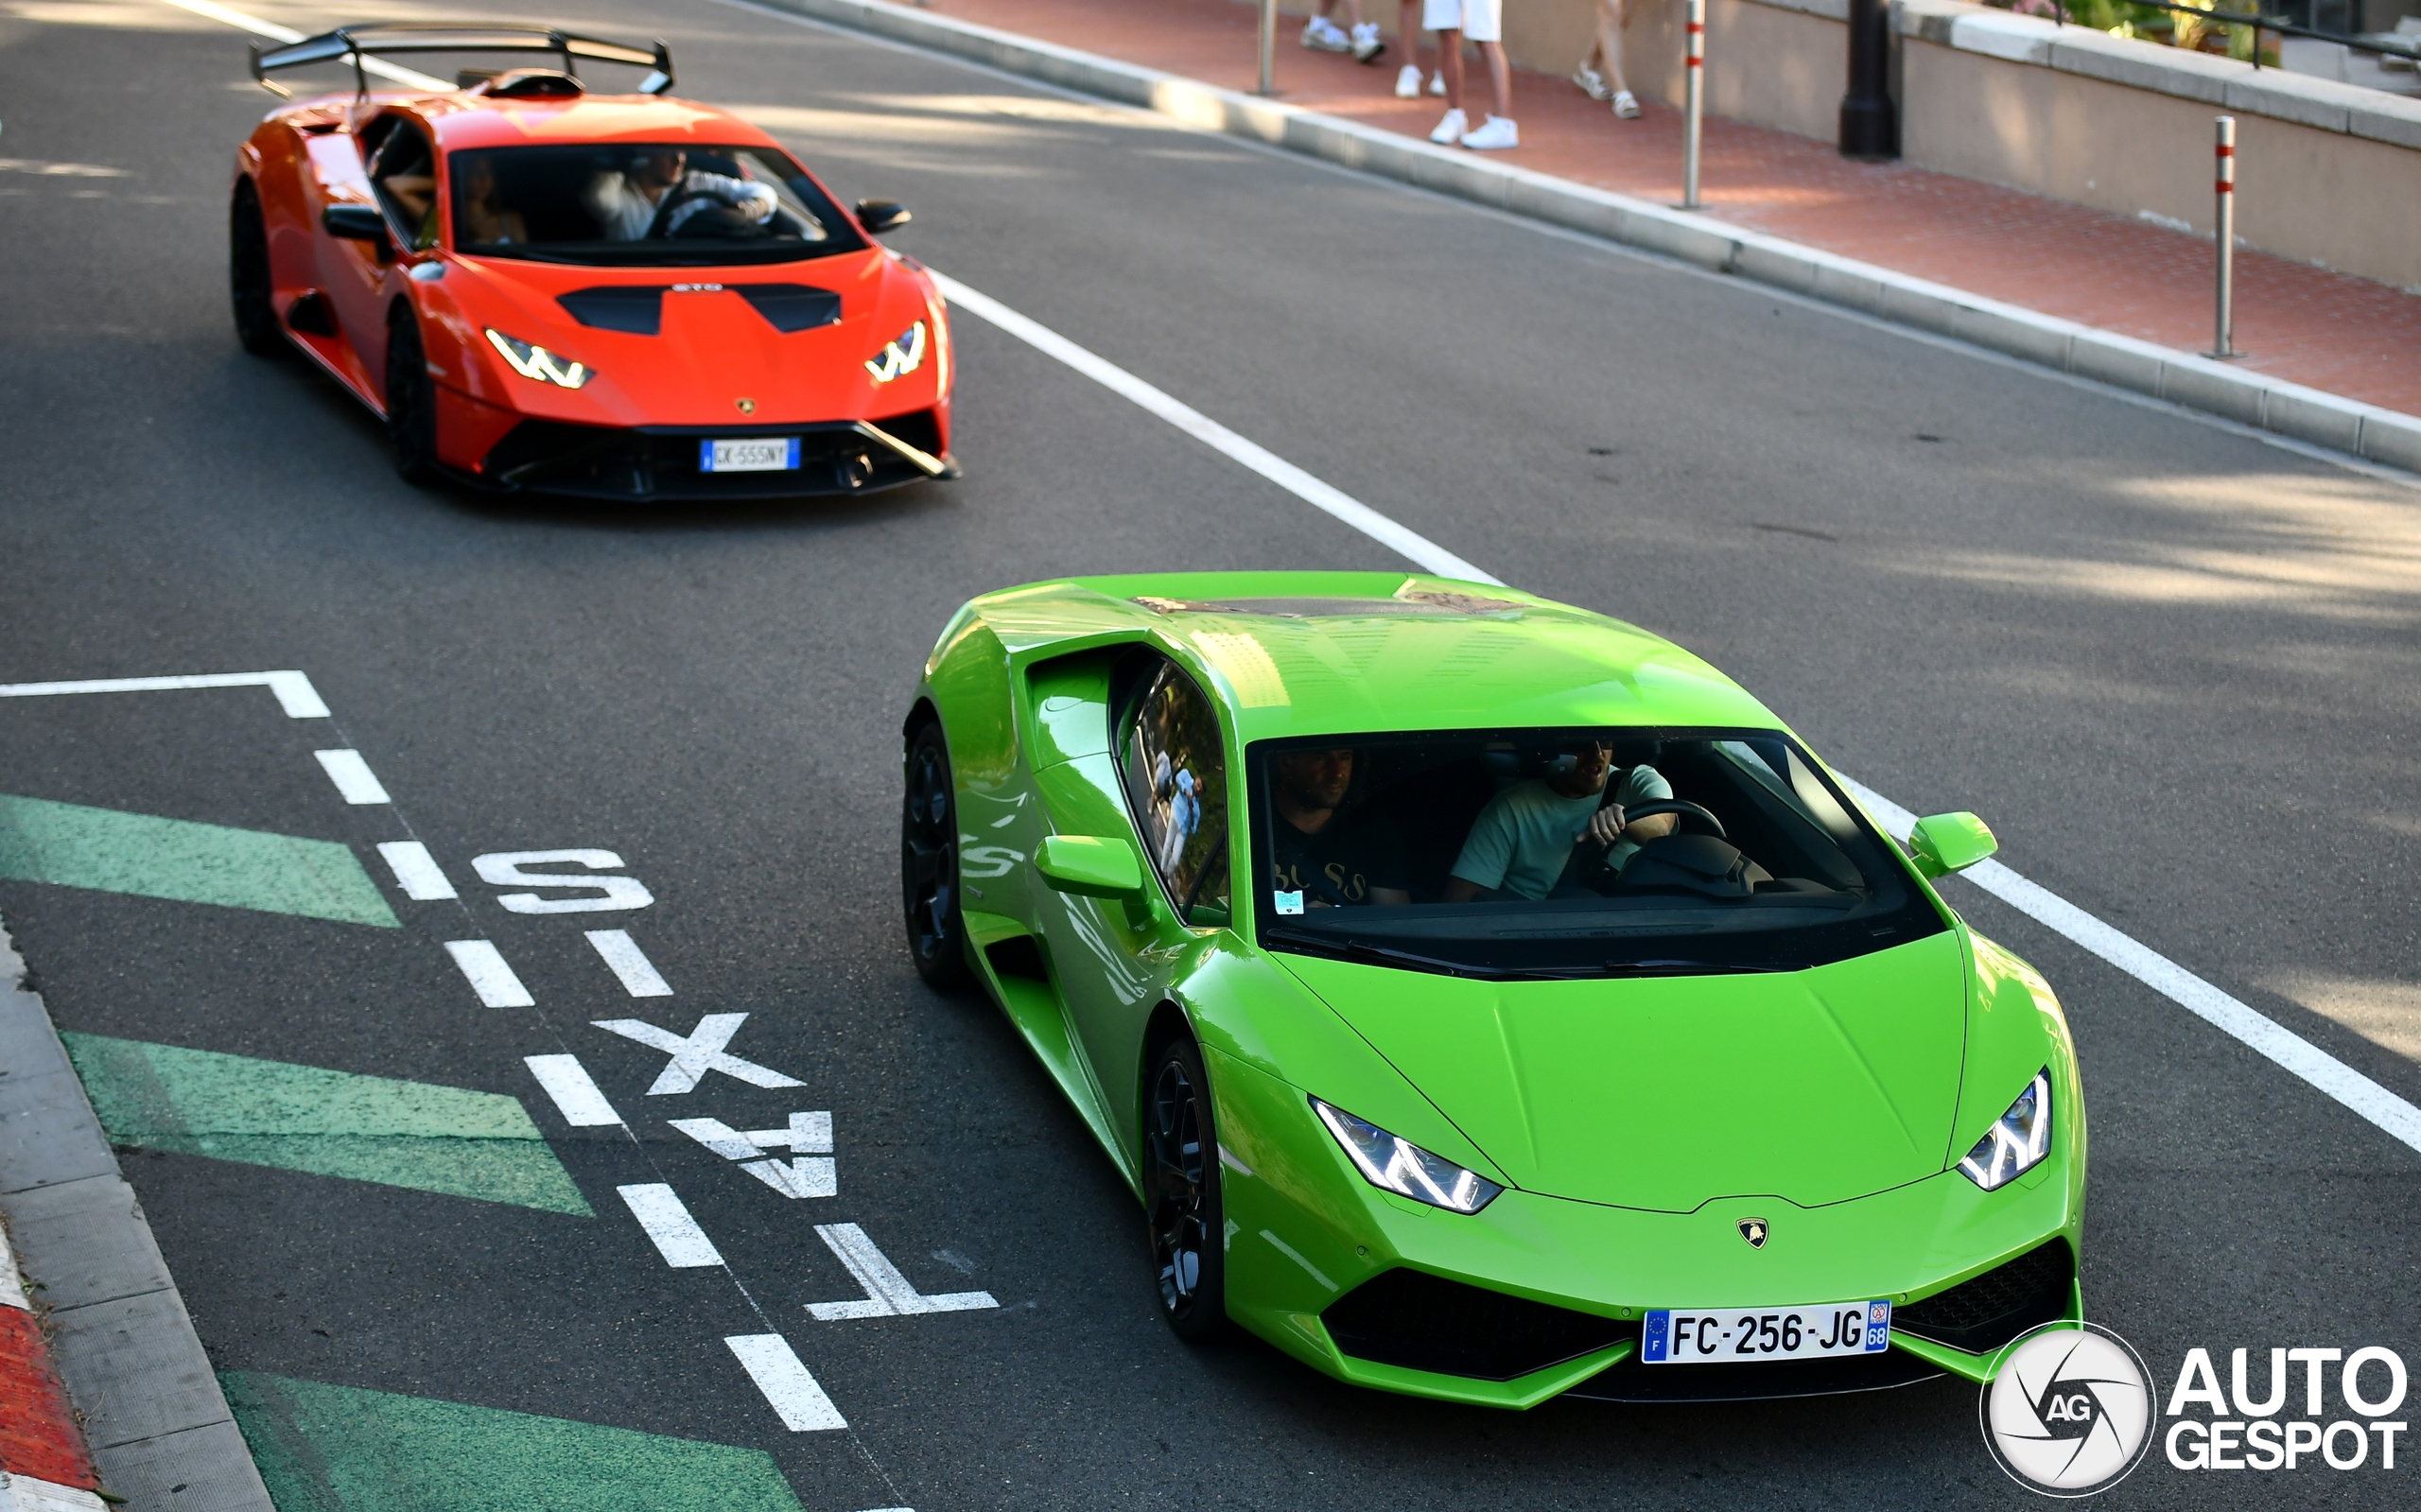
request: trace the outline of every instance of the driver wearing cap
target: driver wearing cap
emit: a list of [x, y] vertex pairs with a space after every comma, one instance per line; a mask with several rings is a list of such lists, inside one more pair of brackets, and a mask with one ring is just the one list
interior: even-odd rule
[[1602, 742], [1580, 742], [1562, 749], [1544, 776], [1517, 782], [1496, 794], [1479, 812], [1441, 895], [1445, 902], [1465, 902], [1499, 891], [1539, 901], [1554, 892], [1576, 843], [1585, 836], [1608, 844], [1607, 867], [1616, 869], [1645, 843], [1675, 831], [1679, 816], [1662, 813], [1626, 824], [1625, 808], [1673, 799], [1671, 784], [1652, 767], [1642, 763], [1625, 772], [1610, 795], [1606, 791], [1612, 769], [1612, 746]]

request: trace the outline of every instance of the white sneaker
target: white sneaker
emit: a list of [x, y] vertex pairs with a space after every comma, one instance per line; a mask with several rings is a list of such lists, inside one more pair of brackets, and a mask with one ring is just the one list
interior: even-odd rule
[[1324, 17], [1314, 16], [1307, 21], [1301, 35], [1301, 45], [1307, 49], [1342, 53], [1350, 49], [1350, 43], [1346, 34]]
[[1394, 93], [1397, 97], [1408, 99], [1418, 99], [1421, 89], [1421, 77], [1417, 65], [1407, 63], [1399, 70]]
[[1468, 130], [1461, 135], [1460, 144], [1466, 148], [1477, 150], [1509, 149], [1519, 147], [1518, 128], [1514, 120], [1489, 114], [1480, 127]]
[[1635, 119], [1641, 115], [1641, 108], [1630, 91], [1617, 91], [1612, 97], [1612, 112], [1620, 119]]
[[1386, 45], [1374, 23], [1364, 23], [1354, 26], [1350, 33], [1351, 53], [1356, 61], [1367, 64], [1375, 61], [1384, 51]]
[[1430, 134], [1430, 140], [1435, 144], [1451, 146], [1464, 140], [1468, 125], [1467, 113], [1459, 109], [1450, 109]]
[[1433, 96], [1443, 97], [1447, 92], [1441, 72], [1433, 72], [1427, 92]]
[[1583, 63], [1577, 67], [1571, 80], [1594, 100], [1604, 101], [1611, 97], [1612, 93], [1604, 78], [1596, 69]]

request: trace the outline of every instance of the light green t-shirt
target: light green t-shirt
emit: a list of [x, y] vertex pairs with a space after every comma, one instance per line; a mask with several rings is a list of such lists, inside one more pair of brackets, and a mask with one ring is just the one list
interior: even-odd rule
[[[1486, 890], [1507, 889], [1535, 900], [1545, 898], [1559, 881], [1574, 844], [1601, 806], [1601, 793], [1574, 798], [1559, 795], [1541, 779], [1529, 779], [1503, 790], [1482, 808], [1450, 874]], [[1613, 779], [1613, 802], [1627, 808], [1673, 798], [1670, 783], [1652, 768], [1642, 764]], [[1627, 839], [1618, 839], [1609, 849], [1609, 865], [1616, 868], [1640, 847]]]

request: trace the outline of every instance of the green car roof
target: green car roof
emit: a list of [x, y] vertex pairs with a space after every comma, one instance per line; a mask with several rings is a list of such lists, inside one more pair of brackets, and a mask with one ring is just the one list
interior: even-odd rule
[[1077, 638], [1129, 638], [1140, 629], [1223, 684], [1242, 740], [1394, 730], [1545, 726], [1580, 724], [1782, 728], [1775, 715], [1721, 672], [1671, 642], [1625, 622], [1502, 586], [1397, 572], [1295, 572], [1272, 571], [1099, 576], [1034, 583], [984, 596], [969, 605], [1011, 650]]

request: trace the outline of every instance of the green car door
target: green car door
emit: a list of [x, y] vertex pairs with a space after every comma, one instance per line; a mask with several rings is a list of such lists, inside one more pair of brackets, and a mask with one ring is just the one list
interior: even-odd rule
[[1035, 890], [1036, 928], [1046, 945], [1057, 985], [1130, 1173], [1139, 1138], [1138, 1086], [1145, 1030], [1194, 937], [1178, 918], [1223, 924], [1228, 904], [1228, 818], [1226, 749], [1214, 704], [1182, 669], [1156, 654], [1123, 665], [1114, 679], [1105, 657], [1092, 679], [1056, 678], [1052, 692], [1062, 701], [1090, 680], [1110, 749], [1071, 757], [1035, 773], [1053, 837], [1037, 848], [1036, 868], [1044, 886]]

